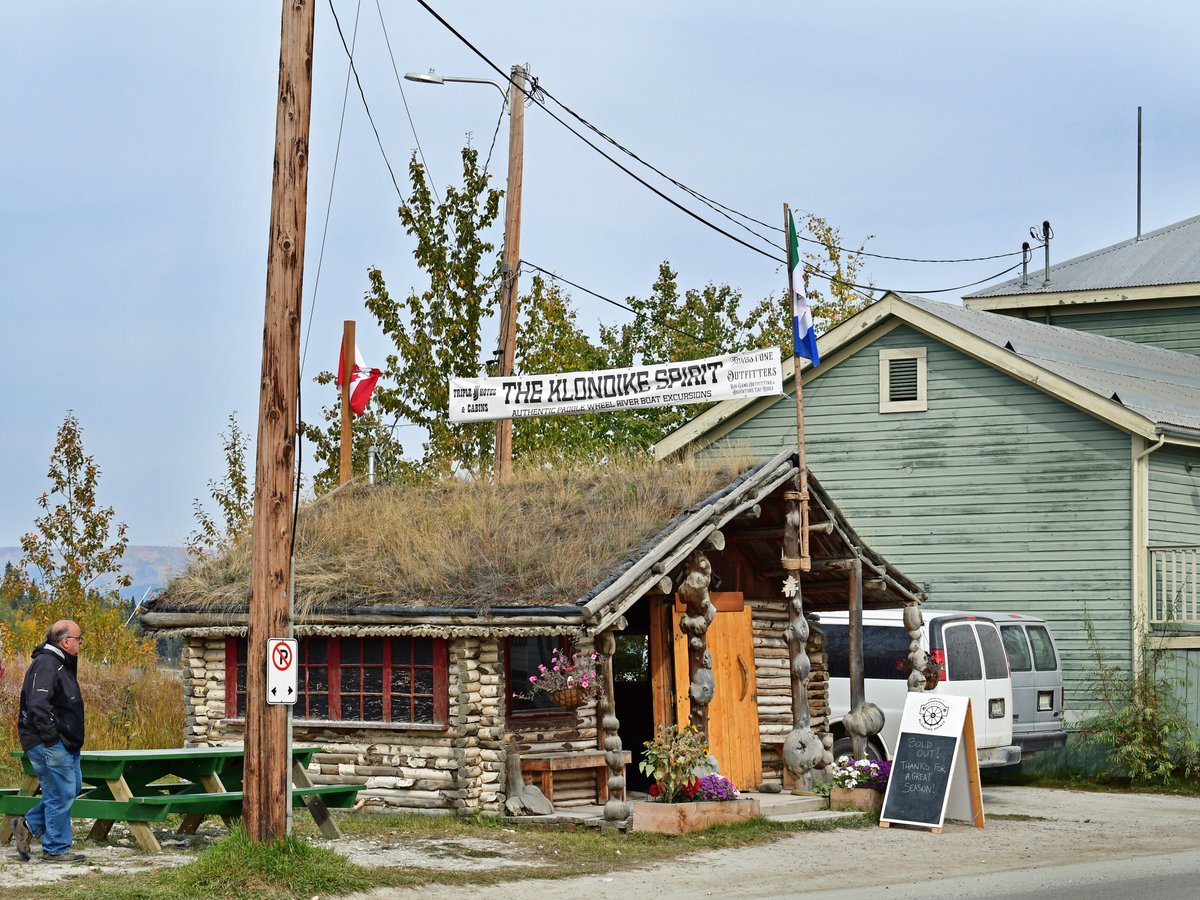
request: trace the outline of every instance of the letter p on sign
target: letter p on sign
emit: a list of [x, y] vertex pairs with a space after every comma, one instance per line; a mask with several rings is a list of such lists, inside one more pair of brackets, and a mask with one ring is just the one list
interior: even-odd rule
[[298, 676], [297, 641], [293, 639], [269, 639], [267, 643], [267, 703], [272, 704], [295, 704], [297, 697]]

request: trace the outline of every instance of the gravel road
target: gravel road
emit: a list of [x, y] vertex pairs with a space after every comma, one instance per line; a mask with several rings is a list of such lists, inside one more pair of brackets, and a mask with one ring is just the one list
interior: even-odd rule
[[[769, 845], [700, 854], [643, 869], [556, 881], [552, 891], [557, 896], [585, 896], [591, 898], [797, 897], [849, 888], [874, 888], [885, 897], [891, 887], [994, 873], [999, 882], [1009, 872], [1194, 850], [1200, 845], [1200, 799], [1133, 793], [1099, 793], [1020, 787], [986, 788], [983, 805], [988, 820], [984, 829], [949, 823], [941, 834], [900, 827], [795, 834]], [[416, 890], [379, 889], [351, 900], [447, 900], [464, 896], [461, 888], [424, 887]], [[545, 881], [519, 880], [487, 887], [488, 900], [527, 900], [548, 890]]]

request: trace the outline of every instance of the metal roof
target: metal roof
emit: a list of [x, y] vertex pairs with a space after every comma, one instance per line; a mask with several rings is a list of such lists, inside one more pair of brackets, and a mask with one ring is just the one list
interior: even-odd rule
[[1049, 267], [1051, 282], [1043, 287], [1043, 267], [1033, 265], [1041, 259], [1035, 251], [1027, 286], [1022, 287], [1020, 276], [969, 295], [966, 299], [1154, 286], [1200, 282], [1200, 215], [1145, 234], [1139, 239], [1130, 239]]
[[902, 302], [928, 312], [988, 342], [1001, 347], [1104, 398], [1115, 401], [1160, 426], [1200, 429], [1200, 357], [1194, 355], [968, 308], [912, 295], [896, 295]]

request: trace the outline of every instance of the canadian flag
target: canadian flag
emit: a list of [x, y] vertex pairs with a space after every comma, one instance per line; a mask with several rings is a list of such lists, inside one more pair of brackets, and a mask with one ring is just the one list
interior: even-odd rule
[[[355, 344], [355, 362], [350, 381], [351, 388], [350, 405], [353, 415], [360, 415], [364, 412], [377, 382], [381, 374], [381, 370], [377, 368], [367, 369]], [[337, 385], [341, 388], [344, 369], [344, 348], [339, 354], [339, 362], [337, 372]]]

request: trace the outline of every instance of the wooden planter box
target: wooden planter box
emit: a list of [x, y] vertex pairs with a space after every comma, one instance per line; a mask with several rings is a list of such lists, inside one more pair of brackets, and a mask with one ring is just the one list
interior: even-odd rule
[[718, 825], [741, 821], [760, 815], [758, 799], [737, 799], [739, 800], [668, 803], [647, 801], [634, 803], [632, 831], [654, 832], [668, 834], [681, 834]]
[[830, 792], [830, 810], [854, 810], [867, 812], [880, 813], [882, 809], [884, 792], [869, 788], [853, 788], [831, 787]]

